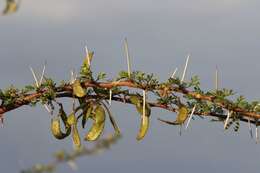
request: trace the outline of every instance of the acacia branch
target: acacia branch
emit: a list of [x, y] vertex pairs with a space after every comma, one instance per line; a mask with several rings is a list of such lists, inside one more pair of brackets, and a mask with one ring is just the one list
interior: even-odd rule
[[[99, 82], [87, 81], [82, 83], [83, 88], [100, 88], [109, 90], [110, 89], [114, 87], [126, 87], [134, 89], [141, 89], [142, 91], [146, 87], [137, 85], [137, 84], [130, 80], [125, 80], [127, 81], [107, 82]], [[22, 106], [30, 104], [32, 100], [38, 99], [39, 98], [48, 91], [46, 90], [40, 90], [40, 91], [23, 96], [23, 98], [16, 98], [16, 100], [13, 105], [9, 106], [0, 106], [0, 114], [3, 114], [10, 111], [18, 108]], [[188, 90], [184, 88], [176, 87], [172, 87], [169, 89], [173, 92], [181, 93], [181, 94], [190, 96], [194, 98], [194, 99], [208, 101], [220, 106], [225, 109], [230, 110], [229, 105], [225, 104], [226, 103], [216, 101], [214, 97], [201, 94]], [[68, 84], [62, 87], [57, 87], [53, 89], [56, 91], [56, 96], [57, 98], [68, 97], [73, 97], [73, 93], [72, 86], [71, 84]], [[242, 120], [246, 120], [244, 117], [246, 117], [248, 117], [254, 119], [260, 119], [260, 114], [259, 114], [255, 112], [250, 112], [245, 110], [238, 107], [233, 107], [232, 111], [240, 113], [244, 116], [243, 118], [240, 119]], [[164, 104], [154, 103], [149, 102], [150, 106], [160, 108], [174, 112], [176, 112], [176, 109]], [[226, 115], [217, 114], [208, 112], [198, 113], [200, 112], [195, 112], [196, 115], [220, 117], [224, 118]], [[128, 99], [124, 99], [117, 97], [112, 97], [112, 100], [122, 102], [126, 102], [131, 104], [132, 103]], [[151, 88], [148, 90], [153, 91], [161, 91], [162, 89]], [[92, 96], [86, 96], [90, 98], [95, 98]], [[106, 97], [102, 99], [108, 99], [108, 97]], [[123, 96], [127, 98], [127, 95]]]

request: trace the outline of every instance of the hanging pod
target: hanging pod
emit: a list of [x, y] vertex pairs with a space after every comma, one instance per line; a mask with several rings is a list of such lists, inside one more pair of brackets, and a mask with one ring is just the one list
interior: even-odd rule
[[[58, 113], [57, 117], [51, 119], [51, 131], [53, 135], [55, 138], [60, 140], [65, 138], [70, 135], [71, 131], [71, 127], [67, 124], [67, 118], [66, 114], [63, 109], [61, 105], [59, 112], [59, 115]], [[66, 132], [64, 133], [62, 132], [60, 122], [60, 118], [61, 118], [63, 123], [65, 127]]]
[[178, 113], [178, 115], [175, 122], [177, 124], [183, 124], [187, 118], [189, 113], [189, 111], [187, 107], [183, 105], [179, 108]]
[[158, 120], [171, 125], [183, 125], [186, 120], [188, 117], [189, 112], [188, 108], [184, 105], [181, 105], [178, 110], [178, 114], [175, 121], [171, 122], [173, 121], [169, 121], [163, 120], [159, 118]]
[[106, 116], [105, 115], [105, 111], [103, 107], [99, 104], [97, 104], [95, 108], [93, 113], [92, 113], [90, 117], [92, 118], [94, 122], [88, 133], [86, 134], [84, 139], [88, 141], [93, 141], [97, 140], [103, 131], [104, 129], [105, 124], [105, 120]]
[[81, 142], [77, 127], [76, 123], [75, 125], [72, 126], [72, 135], [73, 143], [75, 148], [78, 149], [81, 147]]
[[145, 103], [145, 114], [143, 114], [143, 105], [142, 101], [143, 102], [139, 96], [130, 96], [130, 99], [131, 103], [135, 105], [138, 112], [141, 116], [141, 121], [139, 130], [138, 134], [136, 138], [138, 140], [142, 140], [146, 134], [148, 130], [150, 122], [149, 117], [151, 113], [151, 109], [149, 105], [150, 104]]
[[81, 142], [77, 127], [77, 120], [74, 112], [70, 114], [67, 119], [67, 123], [72, 127], [72, 137], [73, 143], [75, 148], [78, 149], [81, 147]]
[[84, 89], [83, 89], [79, 80], [75, 80], [73, 84], [72, 83], [73, 91], [73, 95], [74, 95], [81, 98], [82, 96], [83, 98], [86, 94]]
[[2, 13], [4, 15], [11, 14], [17, 11], [19, 7], [19, 2], [20, 4], [19, 0], [17, 3], [15, 0], [6, 0], [6, 6]]
[[82, 128], [86, 128], [85, 127], [87, 121], [90, 117], [93, 110], [93, 106], [91, 103], [85, 110], [84, 112], [83, 110], [82, 123]]
[[108, 107], [107, 107], [105, 103], [101, 102], [102, 106], [103, 105], [107, 112], [109, 116], [110, 121], [114, 129], [116, 135], [120, 135], [121, 133], [120, 129], [115, 120], [115, 119], [112, 114]]

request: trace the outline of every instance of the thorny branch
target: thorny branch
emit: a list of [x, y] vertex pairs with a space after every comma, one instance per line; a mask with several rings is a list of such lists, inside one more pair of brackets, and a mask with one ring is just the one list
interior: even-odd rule
[[[82, 127], [85, 128], [86, 121], [90, 118], [94, 121], [93, 126], [87, 134], [84, 139], [88, 141], [93, 141], [99, 138], [104, 128], [105, 120], [107, 112], [116, 133], [119, 134], [120, 130], [108, 107], [105, 103], [111, 105], [111, 101], [113, 101], [135, 105], [137, 111], [141, 116], [141, 122], [137, 140], [141, 140], [148, 131], [151, 112], [151, 108], [159, 108], [178, 113], [175, 121], [169, 121], [158, 118], [161, 122], [172, 125], [183, 125], [187, 120], [186, 129], [194, 115], [210, 117], [216, 118], [211, 121], [219, 121], [224, 123], [224, 129], [228, 129], [233, 123], [236, 124], [233, 130], [238, 131], [240, 121], [247, 122], [251, 130], [251, 123], [255, 124], [256, 128], [259, 124], [260, 114], [260, 102], [256, 101], [248, 102], [242, 95], [232, 100], [228, 98], [235, 95], [233, 91], [225, 88], [219, 90], [218, 81], [218, 72], [216, 70], [215, 89], [210, 91], [203, 91], [200, 87], [200, 82], [198, 76], [192, 76], [191, 81], [186, 81], [185, 78], [189, 61], [190, 55], [187, 57], [183, 73], [181, 79], [176, 75], [177, 67], [169, 79], [163, 82], [159, 82], [159, 80], [155, 78], [153, 74], [149, 74], [139, 71], [131, 71], [130, 59], [127, 42], [125, 39], [125, 47], [128, 71], [121, 71], [116, 78], [112, 80], [107, 78], [105, 73], [100, 73], [95, 77], [91, 69], [91, 63], [94, 53], [89, 51], [86, 46], [86, 56], [80, 69], [78, 78], [74, 71], [71, 71], [71, 80], [68, 82], [63, 81], [58, 84], [51, 79], [45, 76], [45, 65], [39, 81], [33, 69], [31, 69], [35, 82], [33, 85], [29, 85], [22, 89], [18, 89], [13, 86], [4, 90], [0, 90], [0, 116], [2, 120], [7, 112], [11, 111], [25, 105], [33, 106], [40, 102], [52, 115], [58, 104], [59, 109], [59, 113], [56, 117], [52, 118], [51, 125], [51, 129], [54, 137], [58, 139], [63, 139], [72, 134], [73, 141], [76, 148], [80, 148], [81, 142], [77, 128], [78, 122], [82, 119]], [[72, 111], [68, 116], [64, 111], [60, 99], [66, 97], [73, 98]], [[62, 132], [60, 125], [61, 119], [66, 131]], [[256, 139], [259, 137], [256, 132]]]

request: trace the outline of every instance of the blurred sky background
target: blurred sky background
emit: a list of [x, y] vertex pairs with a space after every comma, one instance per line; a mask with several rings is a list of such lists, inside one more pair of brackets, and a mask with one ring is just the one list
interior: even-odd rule
[[[187, 54], [191, 54], [190, 64], [188, 69], [187, 80], [193, 75], [200, 75], [203, 89], [210, 89], [214, 87], [214, 72], [216, 64], [220, 71], [221, 87], [232, 88], [238, 93], [244, 95], [250, 100], [260, 99], [259, 90], [260, 57], [259, 53], [260, 37], [260, 13], [259, 9], [260, 1], [254, 0], [220, 0], [216, 1], [208, 0], [163, 0], [159, 1], [147, 0], [73, 0], [22, 0], [21, 7], [16, 14], [0, 18], [0, 88], [5, 88], [12, 84], [21, 87], [33, 81], [29, 68], [31, 66], [40, 71], [45, 60], [47, 61], [47, 75], [52, 77], [56, 80], [69, 79], [69, 71], [73, 68], [78, 70], [84, 57], [84, 47], [87, 43], [89, 49], [96, 51], [92, 66], [94, 72], [105, 71], [111, 79], [121, 70], [126, 70], [126, 63], [123, 50], [123, 39], [127, 36], [134, 70], [142, 70], [146, 72], [153, 72], [162, 81], [168, 78], [176, 67], [183, 68]], [[254, 140], [250, 139], [247, 124], [242, 123], [239, 133], [235, 133], [231, 130], [224, 132], [222, 123], [209, 123], [209, 119], [192, 121], [190, 128], [179, 137], [179, 127], [164, 125], [157, 121], [158, 116], [167, 119], [175, 119], [170, 113], [156, 109], [152, 114], [152, 120], [149, 132], [143, 141], [139, 142], [135, 140], [139, 124], [139, 118], [133, 106], [124, 106], [120, 104], [113, 103], [112, 109], [123, 133], [123, 138], [109, 150], [99, 155], [81, 158], [77, 161], [79, 168], [78, 172], [122, 172], [126, 173], [139, 172], [156, 173], [160, 171], [165, 172], [176, 172], [180, 173], [189, 172], [197, 173], [206, 172], [216, 173], [220, 172], [253, 173], [259, 172], [260, 166], [260, 144], [256, 145]], [[52, 160], [52, 153], [63, 148], [70, 150], [72, 146], [72, 140], [58, 141], [53, 138], [49, 130], [50, 116], [42, 107], [30, 108], [26, 106], [6, 114], [5, 127], [0, 129], [0, 172], [18, 172], [37, 163], [47, 163]], [[72, 172], [65, 163], [59, 167], [58, 172], [68, 173]], [[106, 135], [113, 130], [107, 122]], [[4, 8], [4, 1], [0, 0], [0, 9]]]

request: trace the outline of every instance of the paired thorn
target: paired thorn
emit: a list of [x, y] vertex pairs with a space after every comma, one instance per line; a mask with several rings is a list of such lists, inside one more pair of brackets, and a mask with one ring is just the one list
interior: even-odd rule
[[36, 86], [39, 87], [39, 85], [38, 80], [34, 71], [32, 67], [30, 67], [31, 72], [35, 81]]
[[[32, 74], [37, 88], [39, 88], [42, 84], [45, 73], [46, 65], [47, 64], [45, 60], [45, 64], [44, 64], [40, 79], [40, 81], [38, 80], [35, 72], [31, 66], [30, 69]], [[52, 112], [48, 106], [49, 105], [45, 104], [43, 105], [45, 109], [46, 109], [49, 114], [52, 114]]]
[[231, 115], [231, 111], [228, 110], [227, 118], [226, 119], [224, 125], [224, 131], [227, 127], [227, 125]]
[[41, 85], [42, 84], [45, 72], [47, 62], [45, 61], [42, 72], [40, 79], [39, 85]]
[[131, 69], [130, 58], [128, 46], [127, 38], [125, 38], [124, 41], [124, 48], [127, 60], [128, 75], [129, 79], [131, 76]]
[[171, 78], [174, 78], [176, 73], [178, 69], [179, 68], [175, 68], [174, 72], [172, 73]]
[[187, 56], [185, 65], [183, 73], [181, 80], [181, 84], [183, 82], [186, 74], [187, 68], [189, 62], [190, 54], [187, 55], [189, 56]]
[[187, 129], [194, 114], [196, 108], [196, 104], [195, 104], [190, 115], [187, 123], [185, 129]]

